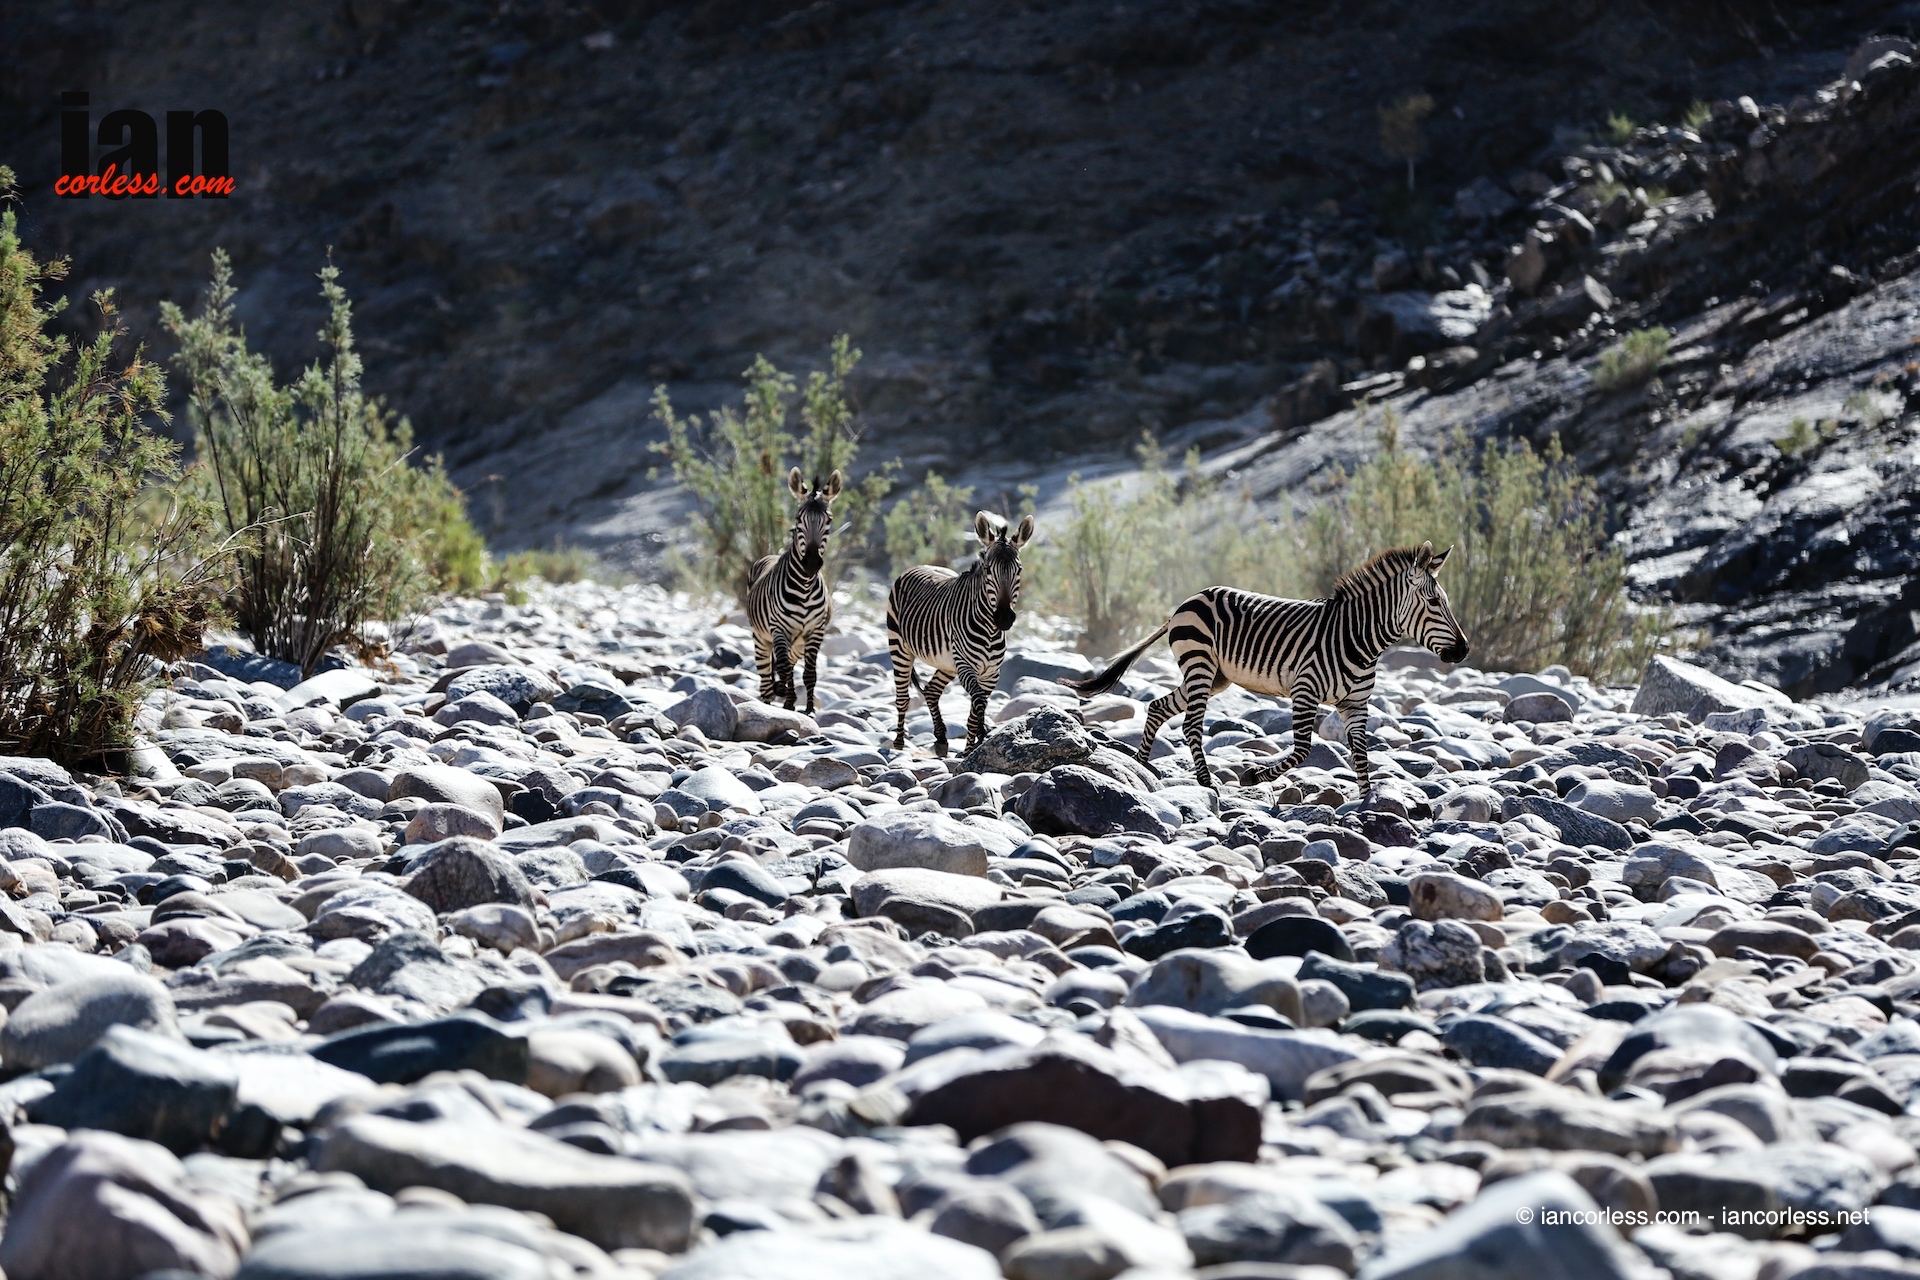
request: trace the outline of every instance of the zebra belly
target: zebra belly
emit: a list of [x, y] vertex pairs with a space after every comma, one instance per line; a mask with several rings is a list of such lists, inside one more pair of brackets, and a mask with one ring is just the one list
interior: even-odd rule
[[1295, 675], [1290, 669], [1277, 672], [1263, 672], [1229, 660], [1222, 660], [1219, 667], [1220, 673], [1235, 684], [1253, 693], [1279, 697], [1288, 697], [1295, 682]]

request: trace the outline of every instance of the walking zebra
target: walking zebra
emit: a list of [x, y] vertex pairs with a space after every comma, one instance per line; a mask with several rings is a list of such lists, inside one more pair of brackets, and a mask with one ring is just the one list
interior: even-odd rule
[[1158, 729], [1171, 715], [1185, 711], [1184, 730], [1199, 784], [1212, 785], [1201, 738], [1207, 699], [1232, 683], [1257, 693], [1292, 697], [1294, 748], [1283, 760], [1248, 771], [1248, 783], [1271, 780], [1299, 766], [1308, 755], [1320, 703], [1335, 705], [1344, 721], [1362, 799], [1369, 793], [1368, 710], [1378, 660], [1391, 645], [1411, 638], [1451, 663], [1465, 659], [1470, 646], [1436, 577], [1452, 549], [1435, 553], [1431, 542], [1384, 551], [1338, 579], [1327, 600], [1295, 601], [1217, 586], [1204, 589], [1184, 601], [1155, 632], [1118, 657], [1107, 670], [1089, 679], [1062, 682], [1084, 698], [1107, 692], [1149, 646], [1165, 634], [1183, 675], [1180, 688], [1151, 702], [1138, 756], [1148, 761]]
[[909, 683], [919, 684], [913, 668], [917, 658], [935, 669], [922, 691], [933, 725], [933, 750], [938, 757], [947, 755], [946, 727], [939, 706], [940, 696], [955, 679], [971, 699], [965, 750], [970, 752], [985, 734], [986, 702], [996, 686], [1005, 650], [1005, 632], [1014, 625], [1021, 570], [1018, 551], [1032, 536], [1035, 522], [1030, 514], [1011, 532], [1005, 521], [984, 511], [976, 514], [975, 530], [981, 549], [975, 564], [962, 574], [939, 566], [918, 566], [903, 573], [894, 581], [888, 598], [887, 635], [893, 669], [898, 720], [894, 749], [905, 749]]
[[745, 607], [754, 636], [755, 658], [763, 700], [782, 696], [787, 710], [795, 709], [794, 669], [796, 649], [804, 655], [807, 715], [813, 715], [818, 653], [832, 615], [831, 602], [821, 576], [825, 545], [832, 529], [830, 505], [843, 489], [843, 476], [836, 469], [822, 487], [816, 474], [810, 491], [798, 466], [789, 471], [788, 488], [799, 505], [784, 551], [761, 558], [752, 568]]

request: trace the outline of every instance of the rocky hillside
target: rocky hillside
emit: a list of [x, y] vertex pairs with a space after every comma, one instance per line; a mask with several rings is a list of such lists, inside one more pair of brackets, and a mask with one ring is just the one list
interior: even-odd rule
[[[1920, 79], [1905, 41], [1863, 45], [1837, 80], [1780, 108], [1721, 101], [1700, 130], [1644, 129], [1622, 147], [1585, 146], [1561, 159], [1565, 181], [1516, 215], [1527, 225], [1493, 291], [1381, 290], [1357, 305], [1358, 330], [1402, 368], [1339, 388], [1398, 408], [1411, 437], [1438, 448], [1453, 431], [1545, 441], [1555, 434], [1619, 507], [1635, 576], [1649, 596], [1675, 601], [1682, 621], [1708, 628], [1715, 665], [1807, 696], [1869, 683], [1920, 681], [1917, 512], [1920, 508], [1920, 278], [1913, 275], [1920, 224], [1912, 197]], [[1201, 440], [1239, 433], [1212, 461], [1266, 499], [1296, 501], [1372, 448], [1373, 404], [1349, 409], [1304, 429], [1274, 429], [1289, 405], [1283, 396], [1261, 413], [1188, 430]], [[1669, 353], [1653, 381], [1610, 382], [1599, 358], [1626, 333], [1658, 324], [1671, 329]], [[1649, 207], [1633, 193], [1667, 174], [1695, 174], [1694, 190]]]
[[[1419, 440], [1459, 427], [1565, 438], [1621, 505], [1646, 588], [1678, 599], [1720, 638], [1712, 660], [1810, 693], [1894, 674], [1913, 633], [1897, 592], [1912, 559], [1903, 526], [1901, 292], [1914, 244], [1911, 67], [1860, 53], [1865, 36], [1914, 32], [1914, 5], [1856, 0], [1767, 11], [1719, 0], [1649, 7], [1487, 0], [1437, 7], [1195, 0], [1178, 6], [777, 0], [523, 0], [503, 5], [346, 0], [325, 19], [269, 5], [121, 1], [0, 11], [0, 136], [23, 179], [22, 221], [36, 246], [74, 258], [73, 294], [111, 284], [149, 335], [158, 299], [193, 297], [215, 244], [234, 253], [248, 330], [287, 363], [310, 356], [320, 311], [310, 275], [331, 249], [355, 295], [371, 382], [443, 449], [500, 546], [581, 540], [628, 564], [647, 564], [679, 523], [674, 501], [651, 477], [646, 396], [661, 381], [692, 408], [719, 402], [756, 350], [800, 366], [847, 330], [868, 353], [858, 387], [875, 457], [957, 471], [991, 488], [1117, 462], [1143, 427], [1202, 444], [1273, 494], [1372, 440], [1344, 407], [1357, 395], [1402, 396]], [[232, 120], [236, 195], [227, 202], [56, 200], [57, 92], [89, 88], [96, 110], [220, 107]], [[1659, 322], [1679, 335], [1657, 387], [1604, 396], [1590, 385], [1594, 356], [1620, 332]], [[1425, 93], [1414, 172], [1382, 148], [1379, 109]], [[1770, 444], [1799, 417], [1814, 443], [1788, 457]], [[1680, 129], [1693, 102], [1712, 104], [1711, 118]]]

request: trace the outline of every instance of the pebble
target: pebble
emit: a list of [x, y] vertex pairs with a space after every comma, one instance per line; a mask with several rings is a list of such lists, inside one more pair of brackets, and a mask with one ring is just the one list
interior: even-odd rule
[[[1637, 691], [1570, 677], [1384, 663], [1371, 712], [1375, 793], [1361, 802], [1344, 754], [1324, 744], [1290, 777], [1243, 787], [1248, 771], [1291, 747], [1289, 708], [1235, 688], [1209, 706], [1216, 792], [1194, 787], [1174, 725], [1143, 769], [1125, 737], [1174, 669], [1149, 657], [1116, 695], [1079, 707], [1049, 682], [1089, 667], [1051, 640], [1015, 637], [984, 741], [963, 761], [892, 749], [892, 688], [879, 616], [842, 604], [810, 718], [759, 702], [744, 628], [657, 588], [577, 584], [505, 601], [451, 601], [389, 667], [260, 684], [238, 650], [184, 668], [144, 708], [140, 730], [172, 768], [132, 780], [79, 776], [43, 761], [0, 759], [0, 1050], [16, 1192], [0, 1263], [15, 1280], [177, 1271], [239, 1277], [578, 1276], [1098, 1280], [1184, 1276], [1554, 1277], [1795, 1275], [1920, 1256], [1920, 1124], [1906, 1114], [1920, 1074], [1920, 770], [1906, 757], [1920, 714], [1896, 701], [1796, 704], [1662, 657]], [[1811, 1236], [1768, 1224], [1710, 1234], [1603, 1221], [1588, 1210], [1726, 1206], [1874, 1209], [1874, 1227]], [[1518, 1206], [1566, 1209], [1578, 1222], [1527, 1227]]]

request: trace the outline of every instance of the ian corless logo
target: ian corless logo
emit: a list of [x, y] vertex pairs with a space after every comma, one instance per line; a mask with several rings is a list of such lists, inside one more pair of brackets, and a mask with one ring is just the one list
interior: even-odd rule
[[[230, 172], [228, 121], [222, 112], [211, 110], [166, 112], [166, 179], [160, 177], [159, 131], [154, 117], [143, 110], [120, 108], [103, 115], [96, 131], [91, 127], [90, 94], [85, 91], [68, 91], [61, 94], [61, 172], [53, 187], [57, 196], [82, 200], [98, 194], [110, 199], [157, 198], [163, 190], [169, 198], [227, 198], [235, 188]], [[108, 149], [95, 158], [94, 144]]]

